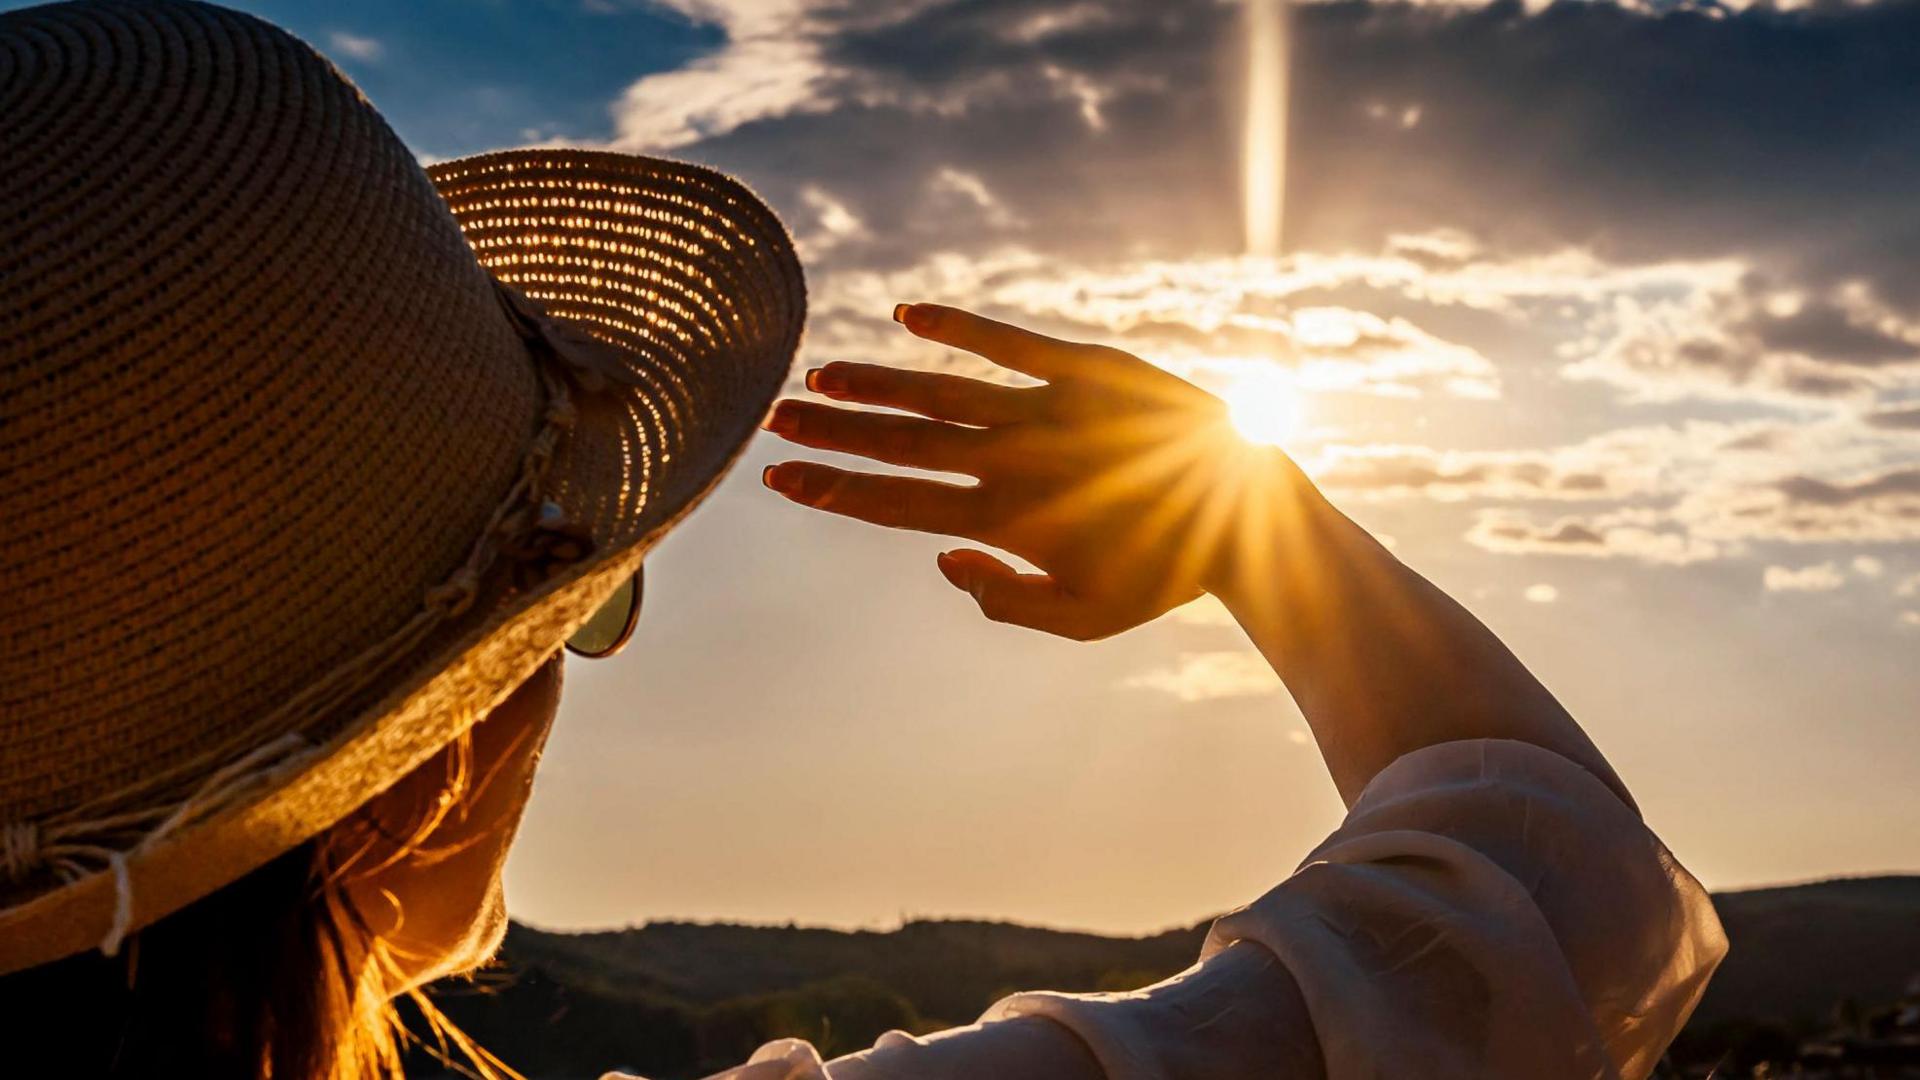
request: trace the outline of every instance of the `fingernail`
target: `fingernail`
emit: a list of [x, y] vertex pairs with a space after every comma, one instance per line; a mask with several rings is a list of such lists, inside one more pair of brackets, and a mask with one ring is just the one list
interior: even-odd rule
[[831, 394], [845, 390], [845, 378], [842, 372], [829, 366], [811, 370], [807, 373], [806, 382], [808, 389], [816, 393]]
[[892, 313], [893, 320], [905, 326], [908, 319], [906, 317], [911, 305], [904, 303], [899, 303], [894, 306]]
[[798, 487], [798, 479], [791, 470], [783, 469], [778, 465], [770, 465], [763, 470], [762, 479], [764, 485], [771, 490], [790, 497], [794, 495]]
[[936, 561], [939, 569], [950, 584], [959, 589], [965, 591], [967, 587], [963, 581], [962, 570], [958, 560], [948, 553], [943, 552], [938, 555]]
[[798, 415], [783, 401], [772, 412], [763, 423], [764, 429], [775, 434], [784, 436], [793, 434], [799, 426]]

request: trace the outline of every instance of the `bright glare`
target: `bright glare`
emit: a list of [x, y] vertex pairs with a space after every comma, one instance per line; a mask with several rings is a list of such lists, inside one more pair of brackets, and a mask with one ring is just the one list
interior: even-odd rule
[[1274, 256], [1280, 253], [1286, 162], [1286, 122], [1288, 83], [1288, 39], [1284, 0], [1246, 0], [1248, 65], [1244, 139], [1244, 220], [1248, 253], [1258, 256]]
[[1300, 430], [1303, 412], [1301, 398], [1296, 385], [1285, 371], [1264, 365], [1237, 375], [1223, 390], [1221, 395], [1227, 403], [1232, 424], [1241, 436], [1251, 442], [1270, 445], [1282, 445], [1294, 438]]

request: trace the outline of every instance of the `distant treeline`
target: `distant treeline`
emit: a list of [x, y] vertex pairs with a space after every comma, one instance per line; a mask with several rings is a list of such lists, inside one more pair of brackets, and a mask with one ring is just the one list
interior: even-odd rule
[[[1196, 959], [1206, 924], [1143, 938], [1114, 938], [987, 922], [925, 921], [886, 933], [665, 922], [623, 931], [562, 935], [513, 926], [499, 969], [435, 988], [439, 1007], [488, 1048], [535, 1080], [590, 1079], [617, 1067], [658, 1080], [684, 1080], [737, 1064], [766, 1040], [790, 1036], [809, 1039], [828, 1057], [863, 1048], [889, 1028], [923, 1032], [970, 1021], [997, 998], [1021, 989], [1080, 991], [1131, 988], [1171, 975]], [[1851, 879], [1718, 895], [1716, 901], [1734, 950], [1672, 1053], [1676, 1072], [1697, 1074], [1717, 1064], [1725, 1075], [1750, 1075], [1754, 1064], [1789, 1061], [1802, 1042], [1829, 1029], [1838, 1002], [1893, 1003], [1920, 966], [1920, 876]], [[413, 1075], [432, 1076], [439, 1070], [423, 1055]]]

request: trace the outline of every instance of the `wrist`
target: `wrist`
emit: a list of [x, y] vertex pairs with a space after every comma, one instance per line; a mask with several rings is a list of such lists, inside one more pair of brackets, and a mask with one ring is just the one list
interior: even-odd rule
[[1296, 565], [1312, 554], [1313, 538], [1326, 536], [1328, 520], [1339, 516], [1310, 479], [1284, 451], [1272, 446], [1244, 446], [1224, 465], [1217, 482], [1223, 497], [1231, 501], [1198, 584], [1230, 607], [1254, 594], [1268, 600], [1284, 575], [1275, 574], [1278, 559]]

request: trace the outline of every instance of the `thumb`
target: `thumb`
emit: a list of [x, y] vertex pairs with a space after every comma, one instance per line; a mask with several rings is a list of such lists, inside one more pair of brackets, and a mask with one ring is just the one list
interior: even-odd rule
[[984, 615], [993, 621], [1017, 625], [1077, 640], [1088, 640], [1105, 635], [1092, 626], [1088, 607], [1047, 574], [1023, 574], [996, 557], [974, 549], [962, 549], [938, 555], [937, 565], [949, 582], [972, 596]]

